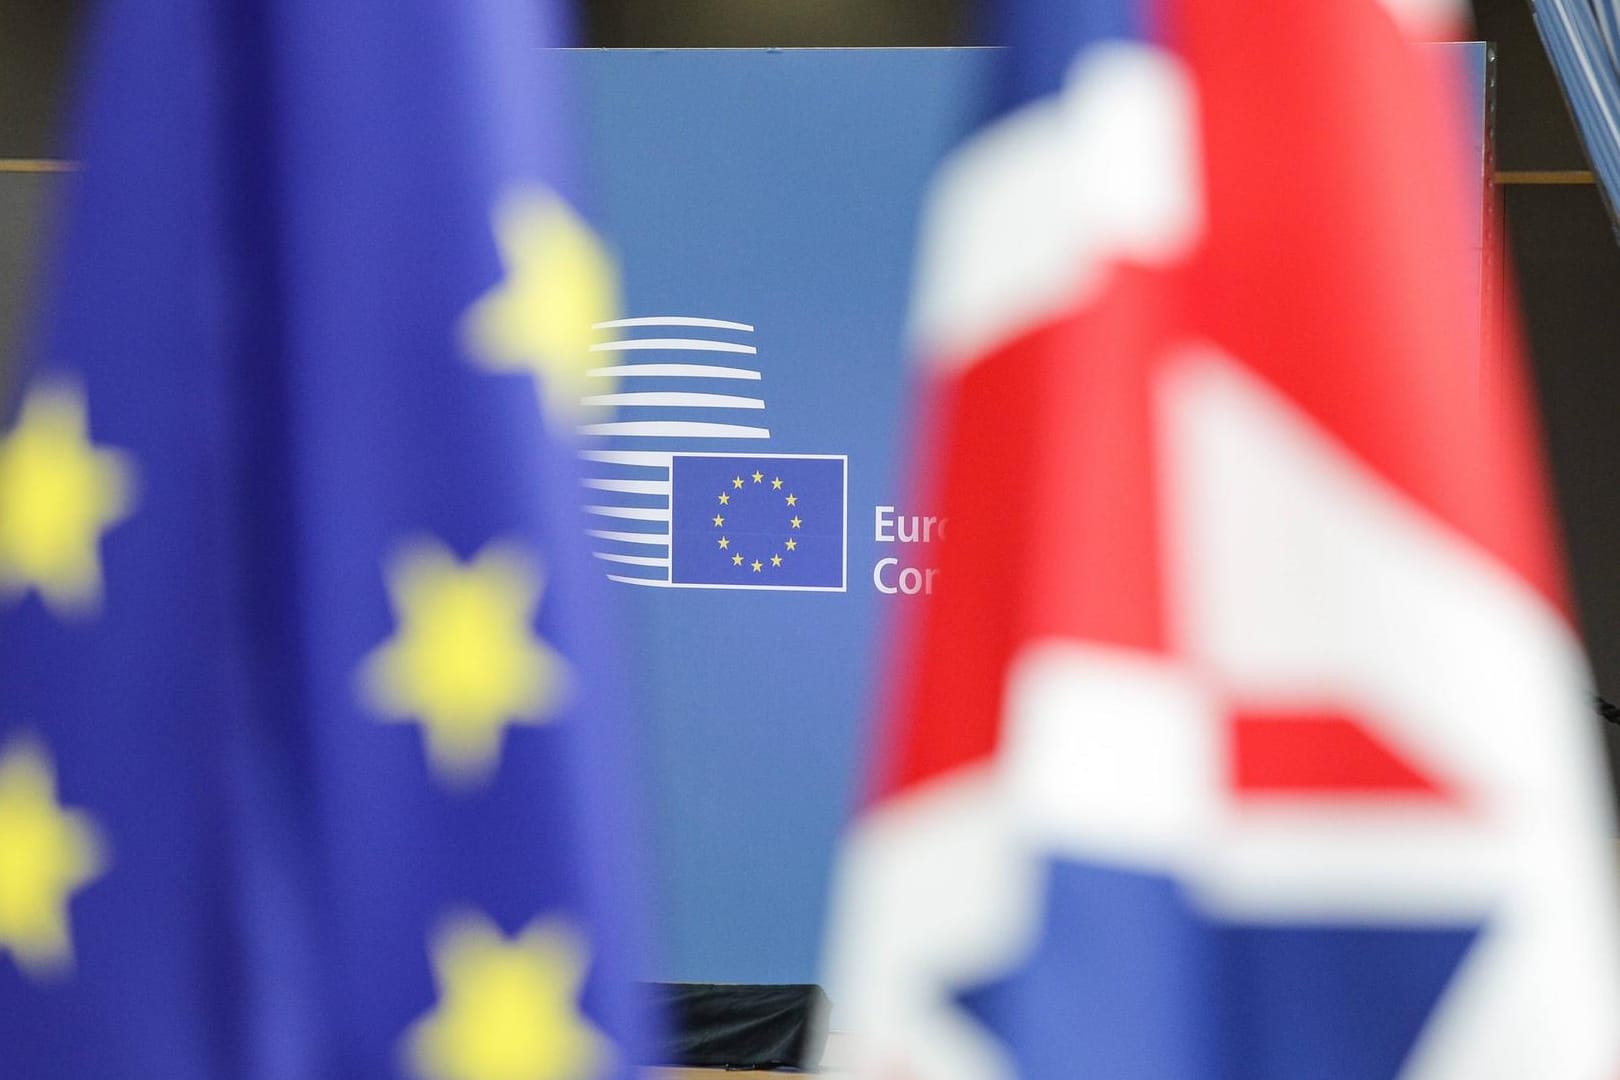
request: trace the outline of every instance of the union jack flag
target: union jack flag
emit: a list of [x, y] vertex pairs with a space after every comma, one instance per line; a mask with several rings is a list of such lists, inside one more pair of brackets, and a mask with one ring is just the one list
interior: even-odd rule
[[952, 524], [935, 591], [905, 630], [873, 796], [851, 830], [833, 914], [828, 976], [845, 1025], [860, 1035], [863, 1075], [891, 1078], [1593, 1078], [1620, 1075], [1620, 966], [1606, 796], [1516, 365], [1477, 353], [1479, 307], [1456, 260], [1465, 226], [1441, 81], [1411, 46], [1456, 17], [1445, 2], [1173, 0], [1145, 3], [1019, 4], [1008, 89], [1018, 103], [949, 161], [934, 190], [914, 320], [917, 351], [929, 362], [936, 413], [925, 487]]

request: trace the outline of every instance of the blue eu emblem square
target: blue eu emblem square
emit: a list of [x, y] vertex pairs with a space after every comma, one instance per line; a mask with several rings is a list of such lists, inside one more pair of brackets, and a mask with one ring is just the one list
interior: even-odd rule
[[723, 588], [832, 591], [845, 590], [846, 488], [847, 458], [841, 455], [734, 455], [676, 454], [671, 463], [671, 583], [676, 585]]

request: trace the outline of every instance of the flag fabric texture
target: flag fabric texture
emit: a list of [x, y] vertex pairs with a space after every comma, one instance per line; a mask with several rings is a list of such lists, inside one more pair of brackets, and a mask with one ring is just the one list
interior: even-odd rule
[[347, 0], [105, 2], [84, 56], [86, 74], [48, 311], [0, 432], [0, 1069], [15, 1077], [419, 1077], [428, 1080], [570, 1080], [631, 1074], [645, 1023], [628, 989], [639, 962], [624, 735], [610, 640], [583, 542], [574, 453], [551, 404], [576, 393], [593, 323], [613, 318], [613, 268], [583, 218], [569, 156], [565, 90], [541, 46], [566, 42], [566, 15], [558, 4], [406, 0], [381, 10]]
[[1530, 6], [1534, 20], [1573, 116], [1583, 144], [1613, 218], [1615, 206], [1620, 206], [1620, 5], [1613, 0], [1542, 0]]
[[828, 986], [870, 1077], [1355, 1078], [1613, 1077], [1620, 1066], [1620, 993], [1609, 803], [1536, 468], [1533, 433], [1513, 360], [1478, 356], [1479, 299], [1465, 296], [1463, 217], [1443, 82], [1412, 45], [1456, 15], [1440, 2], [1100, 2], [1012, 5], [1008, 110], [945, 164], [926, 219], [913, 327], [934, 403], [921, 484], [951, 526], [933, 591], [907, 623], [881, 737], [876, 789], [850, 830], [830, 927]]

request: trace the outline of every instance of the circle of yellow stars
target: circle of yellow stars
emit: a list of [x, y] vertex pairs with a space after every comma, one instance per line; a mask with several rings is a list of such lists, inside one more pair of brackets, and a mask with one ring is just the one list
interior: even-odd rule
[[[437, 540], [412, 545], [387, 567], [386, 582], [396, 630], [362, 660], [357, 676], [366, 703], [384, 720], [420, 723], [429, 765], [445, 782], [460, 784], [488, 777], [497, 767], [507, 727], [545, 723], [556, 715], [568, 695], [568, 664], [532, 629], [545, 584], [540, 568], [509, 543], [491, 543], [465, 564]], [[438, 1001], [400, 1039], [407, 1066], [423, 1080], [587, 1080], [612, 1056], [607, 1040], [584, 1016], [578, 1003], [589, 960], [583, 937], [561, 919], [537, 920], [509, 940], [484, 917], [465, 916], [447, 925], [430, 945]], [[105, 534], [134, 509], [136, 471], [127, 453], [91, 442], [84, 393], [74, 385], [35, 389], [24, 400], [15, 425], [0, 435], [0, 598], [34, 591], [57, 616], [93, 615], [103, 596], [101, 545]], [[595, 327], [617, 315], [616, 272], [593, 231], [554, 193], [531, 190], [503, 201], [492, 216], [505, 279], [471, 305], [461, 326], [473, 359], [487, 368], [530, 372], [548, 409], [559, 412], [578, 403]], [[19, 737], [0, 748], [0, 951], [28, 976], [45, 976], [71, 969], [74, 951], [69, 906], [75, 895], [105, 874], [109, 859], [99, 827], [89, 815], [59, 802], [54, 762], [41, 742]]]
[[[717, 547], [724, 551], [730, 551], [731, 564], [736, 567], [748, 566], [753, 573], [762, 573], [768, 563], [757, 558], [749, 560], [743, 553], [731, 550], [733, 543], [729, 536], [722, 533], [717, 539]], [[732, 497], [731, 490], [741, 490], [751, 481], [753, 485], [764, 485], [765, 474], [757, 469], [745, 478], [742, 474], [732, 478], [730, 490], [722, 490], [716, 498], [721, 507], [729, 506]], [[769, 555], [769, 567], [778, 568], [783, 567], [787, 555], [797, 551], [798, 539], [790, 534], [783, 542], [783, 550]], [[712, 516], [712, 526], [717, 529], [725, 527], [726, 521], [723, 511]], [[796, 512], [787, 522], [789, 529], [798, 531], [802, 526], [803, 522]], [[783, 491], [784, 481], [778, 476], [772, 476], [770, 483], [771, 491]], [[784, 497], [785, 504], [790, 508], [796, 507], [798, 497], [789, 490]]]
[[[429, 763], [447, 784], [464, 785], [486, 779], [497, 769], [506, 728], [549, 722], [565, 702], [570, 674], [564, 659], [532, 629], [544, 587], [540, 569], [509, 543], [491, 543], [465, 564], [438, 541], [422, 541], [408, 549], [388, 567], [388, 592], [399, 626], [361, 665], [360, 681], [367, 700], [384, 719], [420, 722]], [[424, 1080], [583, 1080], [597, 1074], [609, 1053], [607, 1040], [582, 1015], [578, 1003], [588, 959], [582, 938], [562, 921], [536, 921], [510, 940], [482, 916], [462, 915], [441, 929], [430, 948], [438, 1003], [406, 1032], [400, 1044], [409, 1069]], [[492, 222], [505, 277], [470, 306], [462, 322], [463, 339], [476, 363], [495, 371], [524, 371], [533, 376], [542, 405], [555, 421], [571, 419], [590, 377], [595, 326], [618, 315], [617, 272], [596, 234], [561, 198], [546, 189], [509, 194], [496, 208]]]
[[71, 966], [73, 954], [68, 907], [72, 895], [103, 874], [107, 860], [98, 827], [88, 815], [64, 808], [57, 800], [54, 765], [44, 747], [29, 737], [15, 737], [0, 752], [0, 954], [9, 953], [24, 972], [38, 977], [59, 973]]
[[16, 424], [0, 440], [0, 596], [35, 591], [58, 617], [94, 614], [103, 592], [100, 547], [102, 535], [131, 512], [134, 502], [134, 467], [127, 454], [91, 443], [83, 391], [71, 385], [51, 385], [32, 390], [23, 401]]

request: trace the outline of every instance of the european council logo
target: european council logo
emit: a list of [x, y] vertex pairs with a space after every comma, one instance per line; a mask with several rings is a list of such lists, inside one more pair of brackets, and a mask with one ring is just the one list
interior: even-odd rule
[[847, 458], [829, 455], [691, 455], [677, 455], [672, 464], [671, 584], [706, 587], [841, 591], [845, 588], [846, 482]]
[[833, 591], [846, 589], [847, 457], [842, 455], [751, 452], [731, 448], [742, 442], [764, 443], [772, 433], [762, 422], [766, 402], [748, 384], [761, 382], [750, 324], [684, 315], [617, 319], [596, 328], [618, 332], [618, 338], [591, 346], [606, 362], [586, 374], [622, 391], [586, 395], [580, 403], [588, 410], [613, 409], [611, 416], [593, 417], [578, 430], [592, 442], [581, 456], [592, 466], [583, 482], [597, 497], [585, 508], [599, 526], [588, 529], [610, 579], [628, 584], [677, 588]]

